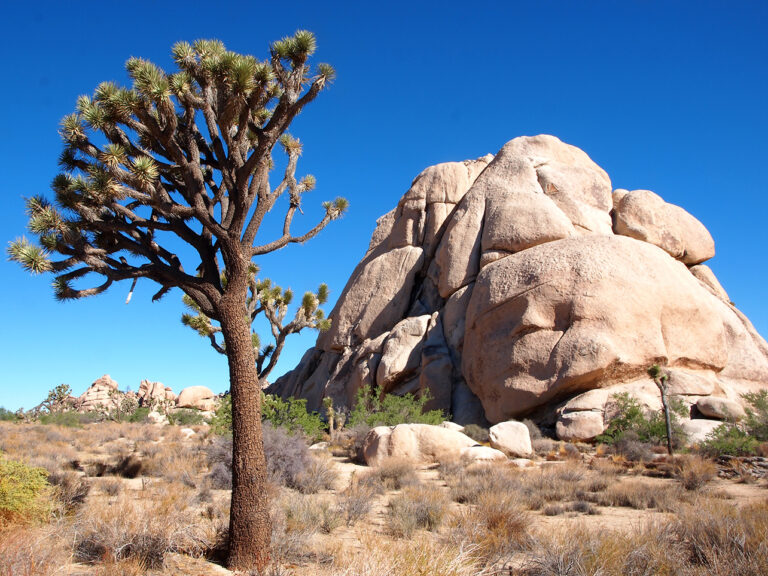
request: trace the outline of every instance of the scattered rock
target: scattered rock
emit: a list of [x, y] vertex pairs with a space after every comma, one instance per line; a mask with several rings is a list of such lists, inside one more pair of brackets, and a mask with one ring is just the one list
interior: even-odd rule
[[312, 444], [309, 448], [309, 450], [322, 452], [324, 451], [328, 451], [330, 446], [329, 442], [323, 441], [324, 442], [319, 442]]
[[562, 413], [556, 424], [556, 434], [559, 439], [572, 442], [585, 441], [591, 440], [600, 434], [605, 430], [605, 426], [602, 412], [578, 411], [576, 412]]
[[177, 408], [190, 408], [205, 411], [214, 411], [216, 403], [216, 396], [211, 390], [204, 386], [191, 386], [182, 390], [176, 400], [176, 404]]
[[460, 455], [462, 462], [469, 463], [474, 463], [500, 461], [506, 461], [507, 457], [502, 451], [486, 446], [477, 445], [464, 448], [461, 450]]
[[366, 463], [370, 466], [375, 466], [388, 457], [407, 459], [415, 462], [428, 463], [460, 459], [462, 449], [476, 445], [475, 441], [459, 432], [438, 426], [423, 424], [402, 424], [392, 427], [381, 426], [372, 429], [366, 437], [363, 447], [363, 453]]
[[713, 432], [718, 427], [723, 424], [722, 421], [717, 420], [698, 419], [686, 420], [681, 423], [681, 427], [687, 438], [689, 444], [697, 444], [706, 440], [707, 436]]
[[490, 443], [491, 447], [501, 451], [506, 455], [515, 458], [532, 456], [533, 452], [528, 428], [523, 423], [515, 421], [507, 421], [494, 425], [489, 429]]
[[708, 418], [731, 421], [737, 421], [747, 417], [743, 407], [735, 401], [724, 398], [709, 396], [711, 397], [700, 398], [696, 403], [696, 407], [702, 415]]
[[448, 421], [444, 421], [438, 426], [445, 428], [458, 431], [459, 432], [463, 432], [464, 428], [464, 426], [462, 426], [454, 422]]

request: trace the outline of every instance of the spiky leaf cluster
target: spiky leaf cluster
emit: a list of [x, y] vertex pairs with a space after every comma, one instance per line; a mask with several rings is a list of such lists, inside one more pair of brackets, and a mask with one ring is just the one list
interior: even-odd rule
[[[301, 211], [301, 196], [316, 187], [314, 176], [295, 177], [302, 143], [286, 132], [293, 119], [334, 78], [334, 70], [326, 64], [311, 66], [309, 60], [317, 45], [311, 32], [300, 31], [271, 45], [267, 60], [229, 51], [218, 39], [178, 43], [171, 50], [177, 70], [169, 73], [147, 59], [131, 57], [125, 66], [133, 85], [125, 87], [112, 82], [101, 83], [92, 94], [78, 97], [74, 112], [62, 119], [60, 133], [65, 146], [59, 159], [62, 172], [52, 180], [53, 203], [39, 196], [28, 199], [29, 229], [39, 240], [37, 245], [22, 237], [9, 245], [8, 256], [33, 273], [51, 272], [55, 275], [54, 290], [59, 299], [79, 298], [103, 292], [115, 281], [148, 277], [162, 286], [156, 298], [179, 286], [209, 319], [218, 319], [218, 303], [228, 288], [221, 280], [223, 270], [233, 270], [253, 257], [308, 240], [344, 211], [338, 200], [325, 206], [323, 217], [309, 231], [296, 235], [290, 230], [296, 210]], [[269, 241], [255, 242], [264, 217], [282, 196], [288, 196], [281, 235]], [[273, 149], [278, 142], [288, 157], [288, 166], [274, 190], [269, 181]], [[186, 271], [171, 247], [180, 240], [191, 247], [200, 259], [193, 274]], [[201, 334], [211, 335], [207, 323], [189, 317], [186, 321]]]
[[[321, 284], [316, 292], [306, 292], [292, 319], [286, 322], [289, 307], [295, 298], [292, 290], [283, 288], [272, 283], [270, 279], [258, 279], [258, 268], [254, 264], [249, 271], [249, 294], [246, 304], [246, 312], [249, 322], [253, 322], [262, 313], [268, 321], [273, 342], [262, 347], [261, 338], [256, 332], [252, 332], [252, 340], [259, 377], [266, 378], [273, 368], [288, 336], [307, 328], [323, 331], [330, 329], [331, 322], [320, 307], [327, 302], [329, 291], [327, 284]], [[201, 337], [208, 338], [213, 348], [221, 354], [226, 354], [226, 347], [219, 337], [222, 331], [215, 321], [208, 317], [190, 296], [184, 296], [182, 300], [192, 313], [183, 314], [181, 320], [183, 324], [196, 331]]]

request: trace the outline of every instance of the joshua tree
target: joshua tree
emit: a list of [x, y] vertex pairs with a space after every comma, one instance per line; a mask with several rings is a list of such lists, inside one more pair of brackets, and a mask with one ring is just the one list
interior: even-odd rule
[[659, 365], [655, 364], [647, 370], [660, 392], [662, 405], [665, 418], [667, 442], [668, 454], [673, 455], [672, 436], [672, 428], [667, 386], [669, 378], [669, 373], [663, 371]]
[[[254, 258], [311, 239], [347, 209], [343, 197], [324, 204], [324, 216], [309, 231], [296, 235], [290, 230], [304, 193], [315, 187], [315, 179], [308, 175], [298, 180], [295, 175], [302, 144], [286, 132], [292, 119], [334, 79], [334, 69], [325, 63], [312, 68], [307, 61], [317, 45], [311, 32], [301, 31], [272, 44], [267, 62], [229, 51], [216, 39], [177, 43], [171, 51], [179, 71], [169, 74], [147, 60], [132, 57], [125, 65], [134, 85], [126, 89], [108, 81], [99, 85], [92, 97], [79, 97], [76, 111], [62, 120], [61, 133], [65, 146], [60, 161], [64, 171], [53, 179], [54, 205], [41, 196], [28, 199], [29, 230], [39, 236], [39, 246], [21, 238], [10, 244], [9, 255], [32, 273], [53, 273], [56, 298], [64, 300], [100, 294], [117, 281], [147, 278], [160, 284], [153, 301], [175, 288], [181, 288], [200, 315], [219, 323], [228, 360], [233, 411], [233, 485], [230, 524], [229, 565], [234, 568], [262, 568], [267, 564], [270, 533], [260, 411], [260, 372], [267, 356], [272, 369], [283, 338], [293, 329], [279, 328], [274, 349], [263, 358], [256, 358], [250, 328], [253, 313], [264, 312], [274, 327], [291, 298], [285, 292], [258, 285]], [[265, 241], [256, 237], [264, 218], [282, 196], [285, 207], [280, 236]], [[317, 310], [323, 290], [303, 302], [297, 321], [316, 325], [324, 320]], [[279, 142], [289, 158], [279, 184], [272, 188], [268, 177], [273, 166], [272, 151]], [[177, 255], [172, 247], [181, 243], [189, 249]], [[98, 285], [86, 283], [94, 275], [104, 280]], [[191, 269], [182, 266], [182, 259], [192, 263]], [[248, 292], [260, 303], [254, 308]]]

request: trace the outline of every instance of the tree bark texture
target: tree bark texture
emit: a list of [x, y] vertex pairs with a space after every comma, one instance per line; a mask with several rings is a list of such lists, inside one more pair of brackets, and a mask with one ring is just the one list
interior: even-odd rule
[[260, 404], [260, 389], [251, 337], [249, 319], [245, 316], [244, 297], [221, 303], [221, 324], [227, 351], [230, 376], [230, 391], [232, 396], [233, 452], [232, 474], [233, 486], [231, 498], [229, 548], [228, 565], [230, 569], [256, 569], [261, 571], [268, 565], [271, 534], [267, 489], [267, 472], [263, 446]]

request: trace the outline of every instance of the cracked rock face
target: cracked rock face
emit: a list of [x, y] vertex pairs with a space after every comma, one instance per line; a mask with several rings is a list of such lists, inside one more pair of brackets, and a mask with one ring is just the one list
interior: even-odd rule
[[270, 392], [307, 398], [309, 409], [319, 410], [324, 396], [332, 397], [336, 406], [350, 406], [361, 385], [380, 385], [386, 393], [430, 392], [431, 408], [441, 408], [460, 423], [495, 423], [532, 414], [554, 425], [562, 438], [588, 439], [599, 433], [607, 402], [614, 391], [628, 391], [653, 408], [658, 396], [645, 372], [654, 362], [668, 367], [674, 391], [692, 405], [705, 396], [740, 401], [740, 394], [768, 386], [768, 345], [734, 306], [710, 269], [701, 263], [714, 255], [714, 242], [705, 227], [690, 214], [649, 191], [612, 190], [610, 179], [584, 152], [550, 135], [512, 139], [495, 156], [429, 167], [416, 178], [395, 209], [379, 219], [368, 250], [353, 273], [330, 316], [334, 324], [305, 355], [299, 365], [272, 385]]

